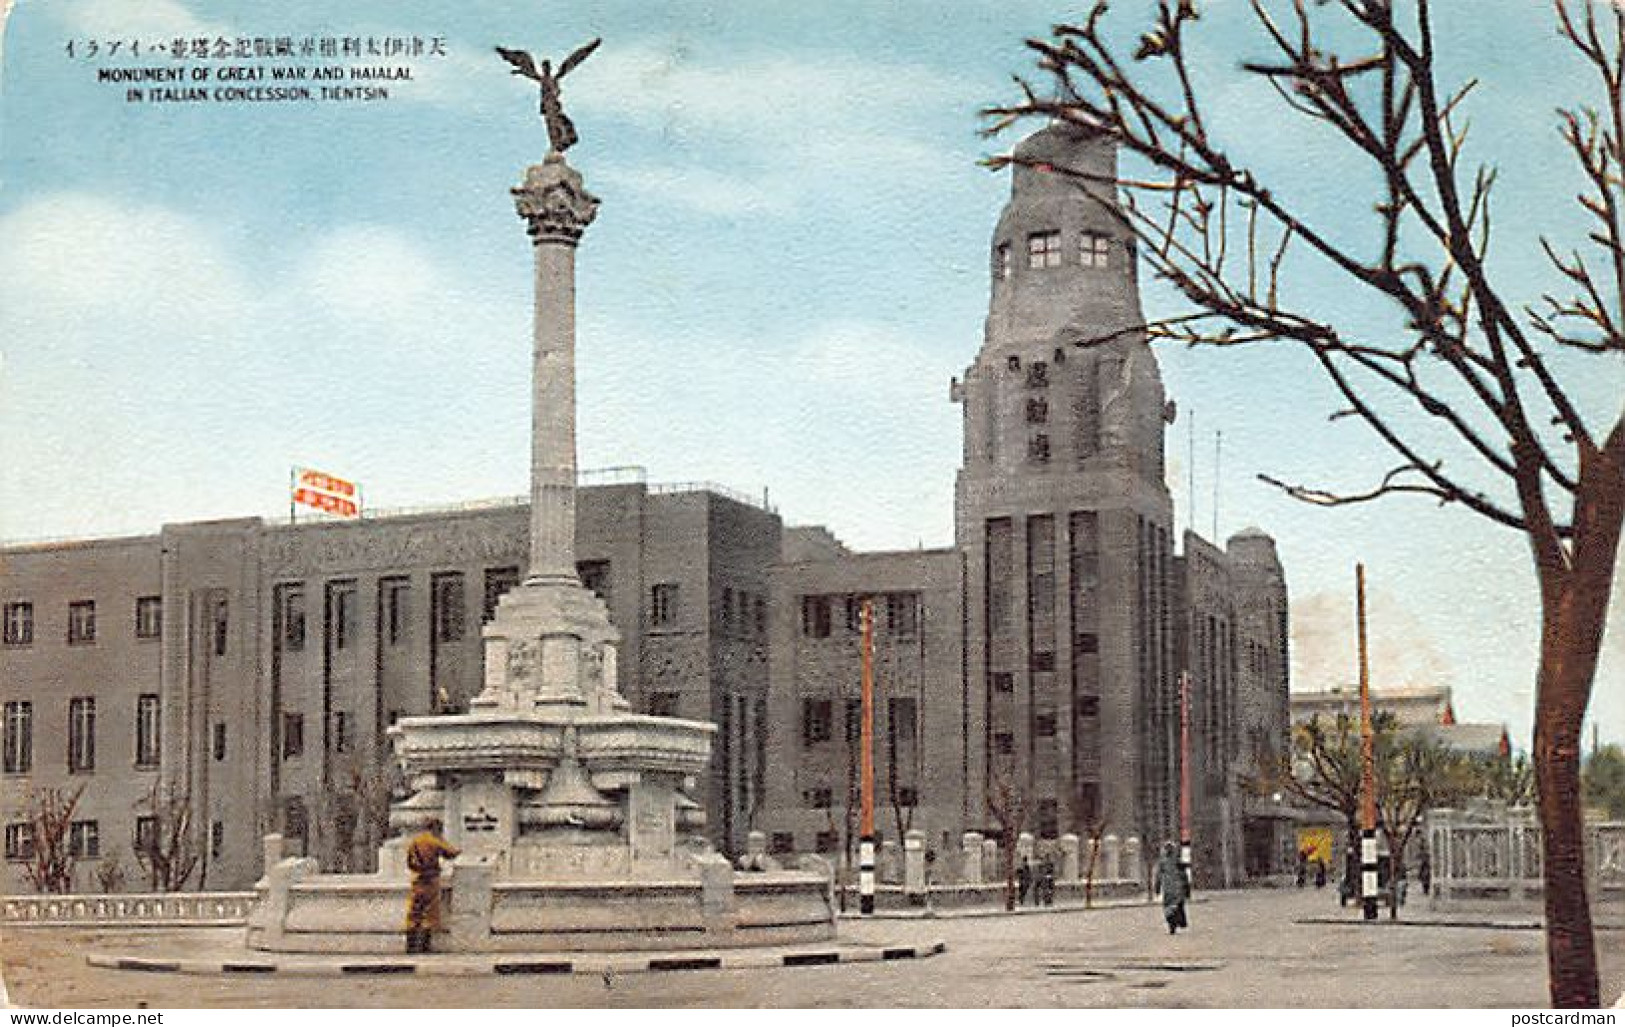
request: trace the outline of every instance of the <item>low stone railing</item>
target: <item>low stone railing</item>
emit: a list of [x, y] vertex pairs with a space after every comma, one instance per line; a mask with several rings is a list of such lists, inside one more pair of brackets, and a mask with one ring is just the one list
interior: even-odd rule
[[[1432, 873], [1432, 906], [1443, 907], [1459, 902], [1493, 901], [1538, 904], [1543, 890], [1541, 830], [1532, 809], [1487, 806], [1472, 810], [1435, 810], [1428, 815], [1427, 834]], [[1625, 823], [1587, 823], [1584, 828], [1588, 895], [1594, 904], [1625, 901]]]
[[149, 926], [232, 926], [244, 924], [254, 900], [254, 892], [211, 892], [207, 893], [185, 893], [30, 895], [0, 896], [0, 922], [10, 926], [61, 926], [84, 925]]

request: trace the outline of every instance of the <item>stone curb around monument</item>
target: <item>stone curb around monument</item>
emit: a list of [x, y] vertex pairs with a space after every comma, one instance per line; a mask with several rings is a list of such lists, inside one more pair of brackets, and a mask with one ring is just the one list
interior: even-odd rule
[[214, 960], [178, 959], [172, 960], [88, 953], [85, 962], [99, 968], [139, 972], [251, 977], [264, 975], [343, 977], [392, 976], [488, 976], [670, 972], [688, 970], [727, 970], [785, 968], [928, 958], [946, 951], [945, 941], [937, 940], [916, 945], [874, 946], [757, 951], [721, 951], [654, 954], [634, 954], [471, 956], [450, 953], [422, 958], [321, 959], [307, 956], [294, 963], [253, 958]]

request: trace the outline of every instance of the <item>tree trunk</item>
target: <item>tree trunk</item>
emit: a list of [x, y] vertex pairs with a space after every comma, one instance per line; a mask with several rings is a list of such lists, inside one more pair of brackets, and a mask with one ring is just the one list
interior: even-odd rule
[[[1593, 678], [1606, 605], [1577, 601], [1578, 582], [1571, 581], [1554, 609], [1544, 611], [1534, 741], [1539, 813], [1542, 829], [1544, 896], [1550, 994], [1554, 1008], [1597, 1008], [1601, 1002], [1592, 922], [1586, 887], [1583, 810], [1580, 794], [1581, 733]], [[1586, 573], [1585, 568], [1576, 568], [1575, 576]]]
[[1542, 595], [1542, 638], [1537, 683], [1534, 753], [1543, 848], [1544, 896], [1550, 995], [1555, 1008], [1597, 1008], [1601, 1001], [1592, 921], [1587, 897], [1580, 773], [1583, 722], [1592, 689], [1609, 603], [1625, 501], [1625, 468], [1595, 448], [1582, 447], [1571, 557], [1566, 567], [1543, 559], [1538, 541], [1535, 554]]

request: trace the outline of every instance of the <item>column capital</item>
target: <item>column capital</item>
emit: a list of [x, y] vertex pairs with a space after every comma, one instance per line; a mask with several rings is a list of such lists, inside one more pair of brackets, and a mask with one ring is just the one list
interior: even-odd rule
[[600, 200], [584, 189], [582, 177], [557, 154], [551, 154], [541, 163], [527, 168], [523, 184], [511, 189], [517, 212], [527, 223], [527, 231], [534, 244], [553, 243], [576, 245], [587, 226], [594, 220]]

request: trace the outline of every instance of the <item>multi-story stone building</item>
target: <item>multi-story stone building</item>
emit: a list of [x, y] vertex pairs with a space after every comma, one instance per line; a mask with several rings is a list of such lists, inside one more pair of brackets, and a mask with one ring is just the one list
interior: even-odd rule
[[[1245, 531], [1222, 550], [1187, 532], [1177, 556], [1162, 450], [1171, 410], [1143, 332], [1132, 243], [1111, 192], [1022, 165], [993, 236], [991, 297], [983, 344], [952, 395], [963, 407], [964, 444], [952, 548], [854, 554], [821, 528], [785, 528], [776, 514], [718, 488], [660, 489], [635, 480], [582, 488], [577, 505], [577, 569], [621, 631], [621, 688], [637, 710], [714, 721], [719, 729], [704, 793], [714, 841], [736, 853], [752, 829], [767, 832], [777, 850], [846, 850], [855, 832], [861, 612], [873, 608], [877, 827], [885, 838], [918, 828], [933, 851], [951, 852], [963, 830], [995, 831], [1012, 820], [1036, 836], [1097, 832], [1157, 840], [1178, 834], [1180, 671], [1191, 675], [1193, 829], [1199, 875], [1218, 884], [1274, 869], [1292, 844], [1252, 811], [1243, 784], [1253, 760], [1276, 758], [1286, 743], [1286, 590], [1269, 537]], [[287, 526], [254, 519], [170, 525], [143, 538], [0, 548], [0, 702], [4, 702], [5, 887], [20, 889], [30, 827], [21, 809], [30, 789], [85, 786], [71, 832], [83, 887], [94, 887], [96, 862], [120, 857], [134, 885], [133, 839], [153, 827], [153, 795], [186, 800], [201, 864], [193, 885], [240, 888], [259, 875], [260, 835], [276, 829], [335, 869], [368, 864], [392, 787], [386, 730], [397, 717], [464, 708], [483, 683], [480, 625], [525, 569], [529, 510], [516, 501], [479, 508]], [[1109, 142], [1055, 127], [1022, 142], [1020, 157], [1111, 176], [1116, 160]]]

